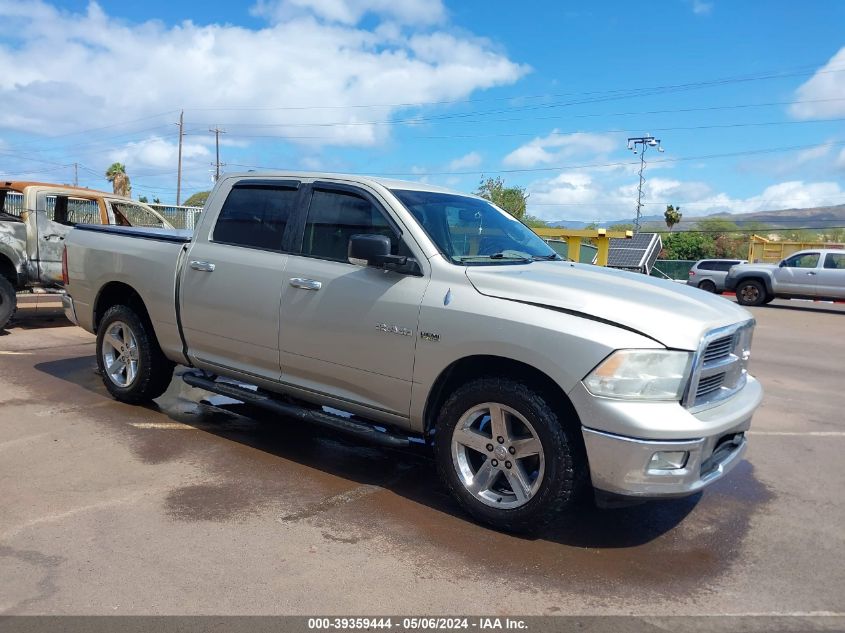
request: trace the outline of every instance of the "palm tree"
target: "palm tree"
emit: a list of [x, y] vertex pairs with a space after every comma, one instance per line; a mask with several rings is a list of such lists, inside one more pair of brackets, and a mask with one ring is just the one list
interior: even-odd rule
[[126, 172], [125, 165], [116, 161], [109, 167], [105, 173], [106, 179], [113, 184], [113, 192], [117, 195], [126, 196], [130, 196], [131, 192], [131, 187], [130, 180]]
[[667, 205], [666, 212], [665, 210], [664, 216], [666, 224], [670, 231], [671, 232], [674, 225], [678, 224], [681, 221], [682, 215], [680, 212], [680, 206], [676, 207], [672, 205]]

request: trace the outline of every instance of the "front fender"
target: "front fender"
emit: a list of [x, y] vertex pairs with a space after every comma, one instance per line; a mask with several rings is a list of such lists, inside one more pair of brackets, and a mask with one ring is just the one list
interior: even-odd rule
[[770, 294], [774, 294], [773, 280], [770, 273], [758, 271], [747, 271], [749, 272], [740, 273], [735, 276], [732, 276], [726, 279], [725, 285], [727, 290], [735, 291], [740, 284], [740, 282], [750, 279], [755, 279], [763, 282], [767, 292]]

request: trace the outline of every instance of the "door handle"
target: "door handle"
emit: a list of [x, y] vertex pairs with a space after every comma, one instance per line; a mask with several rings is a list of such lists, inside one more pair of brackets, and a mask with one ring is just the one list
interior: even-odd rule
[[290, 285], [296, 288], [316, 291], [322, 288], [322, 283], [318, 281], [310, 279], [300, 278], [290, 278]]
[[213, 272], [215, 269], [215, 264], [205, 261], [197, 261], [195, 260], [190, 262], [190, 267], [195, 270], [200, 271], [209, 272]]
[[813, 276], [817, 274], [816, 273], [811, 271], [812, 272], [807, 272], [808, 277], [809, 276]]

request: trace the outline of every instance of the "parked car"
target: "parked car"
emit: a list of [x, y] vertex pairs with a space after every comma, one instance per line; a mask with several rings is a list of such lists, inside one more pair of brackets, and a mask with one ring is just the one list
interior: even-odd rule
[[689, 271], [689, 277], [687, 284], [712, 293], [721, 293], [725, 291], [724, 281], [731, 267], [742, 263], [746, 263], [747, 260], [730, 259], [703, 259], [696, 262]]
[[42, 183], [14, 181], [2, 181], [0, 185], [0, 330], [6, 325], [16, 310], [16, 291], [34, 288], [57, 288], [61, 286], [61, 261], [64, 237], [76, 223], [110, 224], [129, 226], [153, 226], [163, 228], [173, 228], [160, 214], [142, 203], [108, 193], [70, 186]]
[[66, 239], [66, 314], [97, 337], [96, 355], [106, 389], [118, 400], [139, 404], [161, 396], [171, 382], [175, 363], [193, 368], [181, 376], [188, 384], [273, 410], [284, 424], [315, 423], [391, 446], [407, 446], [413, 437], [431, 443], [440, 477], [462, 507], [481, 521], [505, 530], [524, 530], [552, 520], [584, 492], [593, 491], [599, 503], [690, 495], [721, 478], [742, 459], [752, 415], [762, 399], [762, 387], [747, 371], [754, 320], [743, 308], [692, 288], [638, 274], [564, 261], [530, 229], [486, 200], [421, 183], [315, 173], [243, 174], [220, 178], [193, 233], [116, 227], [77, 226]]
[[744, 264], [733, 267], [726, 278], [725, 285], [728, 290], [735, 291], [737, 300], [741, 305], [756, 306], [770, 302], [776, 298], [796, 298], [826, 300], [845, 300], [845, 249], [811, 249], [798, 252], [784, 259], [778, 264]]

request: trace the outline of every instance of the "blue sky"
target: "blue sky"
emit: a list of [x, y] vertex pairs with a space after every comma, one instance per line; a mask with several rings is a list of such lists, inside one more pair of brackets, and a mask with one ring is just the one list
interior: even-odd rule
[[679, 204], [687, 215], [840, 204], [845, 198], [845, 2], [673, 0], [645, 3], [541, 2], [525, 3], [419, 0], [258, 0], [254, 2], [39, 2], [0, 0], [0, 68], [0, 176], [70, 182], [76, 161], [81, 185], [108, 187], [101, 174], [115, 159], [126, 163], [135, 194], [176, 200], [176, 119], [185, 110], [184, 197], [210, 186], [214, 147], [210, 126], [224, 129], [221, 151], [225, 172], [259, 168], [308, 169], [391, 175], [473, 191], [483, 173], [529, 189], [529, 212], [545, 219], [612, 220], [633, 217], [638, 159], [626, 150], [626, 137], [652, 133], [662, 139], [666, 152], [647, 154], [646, 213], [661, 213], [667, 203]]

